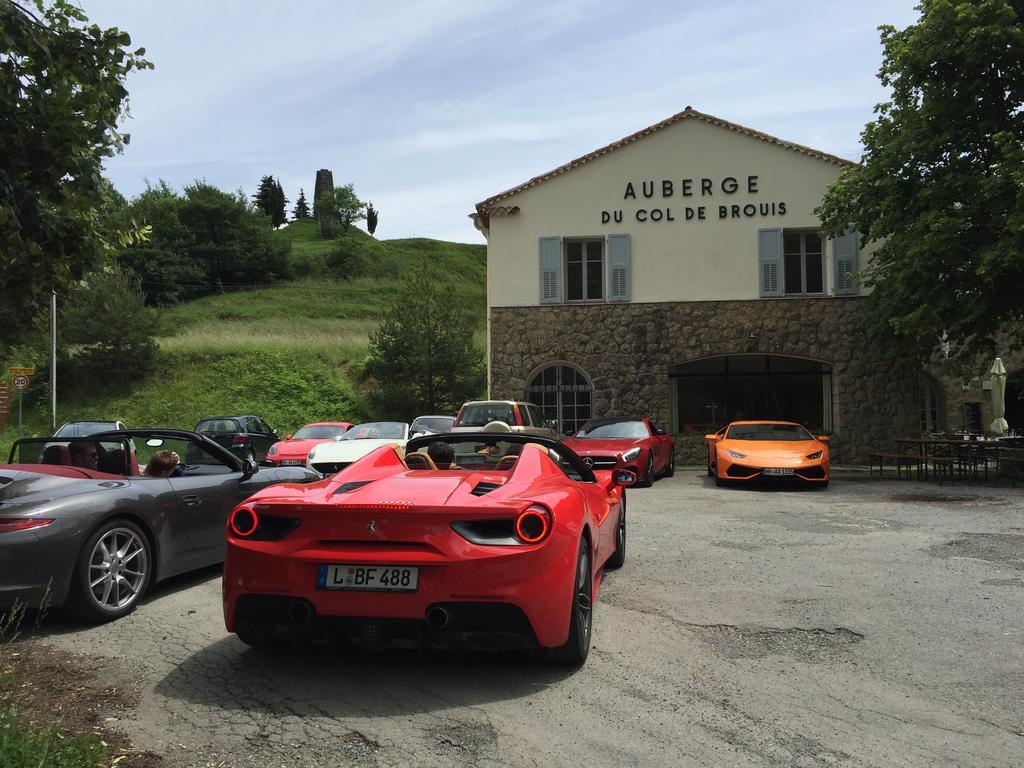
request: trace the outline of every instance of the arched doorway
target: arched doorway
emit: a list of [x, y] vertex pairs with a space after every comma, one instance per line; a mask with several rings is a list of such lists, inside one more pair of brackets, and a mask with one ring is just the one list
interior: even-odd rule
[[775, 419], [799, 422], [816, 432], [831, 432], [833, 428], [831, 366], [826, 362], [780, 355], [742, 354], [704, 358], [673, 366], [669, 369], [676, 431], [680, 434], [702, 434], [719, 428], [730, 421], [745, 419]]
[[528, 378], [525, 392], [527, 401], [538, 405], [543, 411], [546, 419], [554, 420], [557, 424], [557, 429], [560, 434], [568, 434], [574, 432], [587, 421], [592, 418], [592, 399], [593, 387], [587, 375], [580, 369], [569, 363], [561, 362], [546, 365], [536, 371]]
[[939, 433], [945, 431], [945, 400], [942, 387], [934, 378], [922, 372], [919, 376], [919, 402], [920, 426], [922, 434]]

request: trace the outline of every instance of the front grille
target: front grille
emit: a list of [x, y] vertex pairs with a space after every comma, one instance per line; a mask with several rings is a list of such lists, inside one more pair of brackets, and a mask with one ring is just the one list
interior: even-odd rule
[[760, 469], [757, 469], [736, 464], [732, 464], [728, 468], [726, 473], [728, 477], [745, 478], [760, 473]]
[[350, 465], [353, 462], [314, 462], [312, 465], [314, 469], [324, 475], [333, 475]]
[[584, 462], [594, 469], [608, 469], [616, 467], [618, 464], [618, 459], [614, 456], [588, 456], [584, 458]]

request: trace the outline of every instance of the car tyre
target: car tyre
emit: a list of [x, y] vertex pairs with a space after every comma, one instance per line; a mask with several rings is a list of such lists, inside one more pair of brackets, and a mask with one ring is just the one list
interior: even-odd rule
[[243, 456], [243, 461], [249, 461], [256, 462], [256, 454], [251, 445]]
[[551, 649], [550, 659], [558, 665], [575, 668], [581, 666], [588, 656], [591, 642], [593, 607], [593, 581], [590, 570], [590, 547], [585, 535], [581, 540], [576, 567], [576, 571], [569, 616], [569, 634], [565, 643], [561, 646]]
[[712, 470], [713, 468], [713, 475], [716, 486], [721, 487], [726, 486], [726, 481], [719, 475], [718, 470], [717, 464], [714, 464]]
[[624, 495], [616, 530], [615, 549], [611, 556], [607, 560], [605, 566], [608, 569], [617, 569], [622, 567], [625, 563], [626, 549], [626, 518], [625, 495]]
[[653, 453], [649, 453], [644, 472], [642, 476], [636, 484], [639, 487], [649, 487], [653, 485], [654, 479], [653, 457]]
[[[138, 525], [128, 520], [119, 518], [105, 522], [88, 537], [79, 554], [73, 572], [68, 601], [68, 609], [80, 618], [97, 623], [115, 620], [126, 615], [135, 609], [140, 598], [146, 593], [152, 578], [154, 560], [148, 538]], [[122, 590], [127, 590], [130, 594], [122, 597]]]
[[663, 477], [670, 477], [674, 476], [676, 459], [675, 458], [675, 447], [671, 445], [669, 457]]

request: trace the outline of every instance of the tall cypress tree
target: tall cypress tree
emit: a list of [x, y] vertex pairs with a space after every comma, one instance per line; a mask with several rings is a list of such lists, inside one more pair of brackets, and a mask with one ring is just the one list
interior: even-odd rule
[[379, 218], [377, 210], [373, 207], [372, 202], [367, 204], [366, 215], [367, 228], [370, 235], [373, 235], [377, 227]]
[[300, 188], [300, 195], [297, 200], [293, 215], [293, 220], [304, 220], [310, 218], [310, 210], [304, 194], [304, 190]]
[[272, 210], [271, 215], [274, 228], [279, 227], [287, 221], [286, 205], [288, 201], [284, 194], [283, 189], [278, 179], [274, 184], [272, 196]]
[[253, 197], [256, 207], [268, 216], [273, 220], [274, 214], [274, 198], [276, 194], [276, 185], [273, 177], [269, 175], [265, 175], [261, 179], [260, 185], [258, 191]]

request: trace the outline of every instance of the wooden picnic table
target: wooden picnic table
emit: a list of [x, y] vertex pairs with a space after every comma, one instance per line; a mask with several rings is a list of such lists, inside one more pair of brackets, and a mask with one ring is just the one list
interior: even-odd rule
[[896, 438], [897, 453], [901, 455], [912, 455], [918, 462], [918, 476], [923, 475], [927, 479], [930, 471], [940, 481], [948, 474], [951, 479], [955, 479], [954, 473], [966, 477], [972, 482], [977, 479], [979, 469], [983, 469], [985, 479], [988, 479], [988, 463], [991, 458], [998, 466], [1000, 444], [998, 440], [985, 440], [942, 437], [928, 438]]

